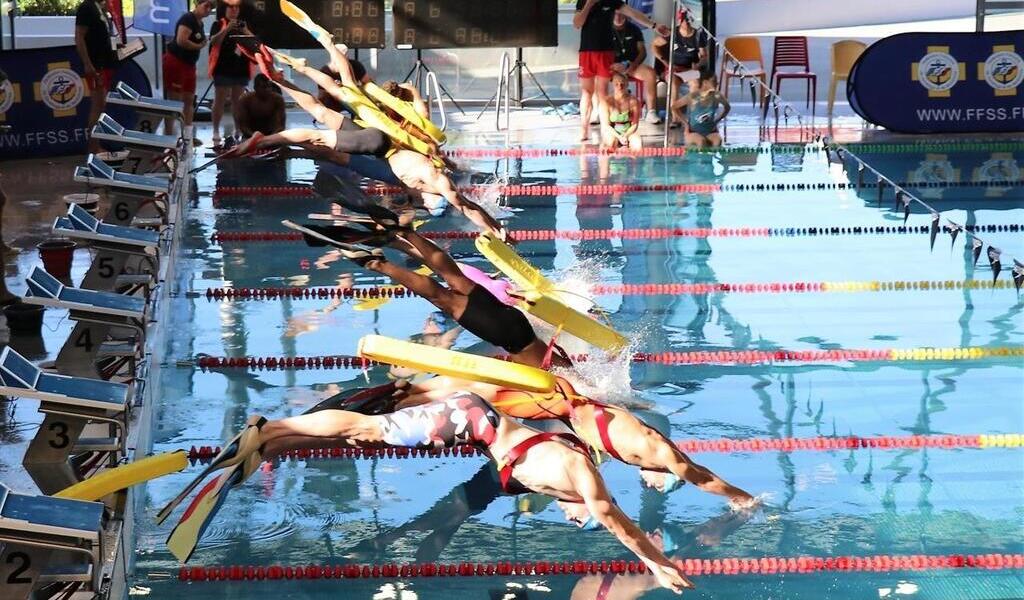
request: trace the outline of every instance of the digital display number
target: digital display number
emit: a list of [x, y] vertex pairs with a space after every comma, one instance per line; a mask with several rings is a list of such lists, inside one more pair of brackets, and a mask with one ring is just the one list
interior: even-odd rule
[[[309, 15], [317, 23], [332, 33], [336, 42], [343, 43], [352, 48], [384, 48], [384, 37], [385, 11], [384, 0], [293, 0], [295, 4]], [[263, 12], [263, 28], [257, 34], [267, 45], [283, 49], [312, 49], [321, 47], [307, 32], [282, 14], [277, 0], [252, 0], [255, 8]]]
[[393, 4], [395, 39], [398, 45], [416, 48], [501, 47], [522, 47], [557, 46], [557, 0], [395, 0]]

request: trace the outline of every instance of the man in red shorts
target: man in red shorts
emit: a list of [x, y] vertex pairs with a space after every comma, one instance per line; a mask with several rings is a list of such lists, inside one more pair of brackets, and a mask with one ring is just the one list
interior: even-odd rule
[[619, 12], [639, 23], [656, 30], [663, 35], [669, 34], [670, 30], [664, 26], [660, 26], [649, 17], [625, 4], [624, 0], [577, 0], [576, 12], [573, 18], [573, 26], [580, 30], [579, 75], [581, 91], [580, 111], [581, 115], [581, 141], [590, 140], [590, 119], [593, 109], [592, 97], [596, 91], [598, 103], [603, 102], [607, 96], [609, 83], [615, 58], [615, 40], [613, 28], [613, 16]]
[[[90, 110], [87, 130], [90, 132], [105, 108], [107, 94], [112, 86], [117, 64], [116, 44], [118, 40], [116, 28], [106, 0], [83, 0], [76, 10], [75, 25], [75, 46], [84, 69], [84, 80], [90, 92]], [[89, 139], [89, 152], [99, 152], [100, 148], [98, 141]]]

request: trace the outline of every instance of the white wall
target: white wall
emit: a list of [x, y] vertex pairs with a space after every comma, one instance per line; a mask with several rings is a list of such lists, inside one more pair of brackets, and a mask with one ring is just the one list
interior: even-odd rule
[[976, 0], [721, 0], [717, 0], [718, 34], [730, 35], [744, 33], [758, 33], [800, 29], [818, 29], [854, 26], [911, 22], [975, 16]]

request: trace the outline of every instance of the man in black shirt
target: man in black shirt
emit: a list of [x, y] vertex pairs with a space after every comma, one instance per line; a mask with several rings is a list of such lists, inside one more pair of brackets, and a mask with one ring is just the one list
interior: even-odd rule
[[[116, 51], [117, 33], [113, 18], [109, 11], [107, 0], [83, 0], [76, 10], [75, 25], [75, 46], [84, 69], [84, 79], [90, 91], [90, 108], [88, 126], [88, 132], [92, 129], [105, 108], [107, 92], [111, 89], [118, 61]], [[89, 139], [89, 152], [99, 152], [100, 148], [98, 141]]]
[[647, 111], [645, 119], [648, 123], [655, 124], [662, 123], [657, 111], [656, 96], [656, 74], [653, 68], [645, 63], [647, 55], [643, 33], [638, 26], [621, 13], [616, 13], [613, 20], [613, 31], [615, 42], [615, 61], [612, 66], [613, 70], [620, 72], [633, 80], [642, 82], [644, 89], [644, 99]]
[[580, 31], [579, 74], [581, 93], [580, 109], [581, 115], [581, 141], [588, 141], [590, 136], [590, 118], [593, 110], [592, 97], [596, 92], [598, 103], [604, 102], [607, 96], [615, 54], [615, 45], [612, 22], [615, 14], [620, 12], [640, 23], [644, 23], [650, 28], [658, 28], [660, 33], [666, 34], [670, 31], [664, 26], [658, 27], [654, 21], [642, 13], [625, 4], [623, 0], [577, 0], [576, 12], [573, 18], [573, 26]]

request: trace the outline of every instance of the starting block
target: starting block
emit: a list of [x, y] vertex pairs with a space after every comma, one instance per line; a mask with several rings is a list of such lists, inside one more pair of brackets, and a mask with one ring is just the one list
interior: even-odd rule
[[102, 113], [91, 133], [91, 138], [125, 146], [130, 151], [125, 161], [127, 172], [135, 174], [160, 173], [161, 175], [174, 173], [178, 155], [181, 149], [180, 138], [173, 136], [125, 128], [108, 114]]
[[23, 300], [27, 303], [69, 310], [69, 318], [77, 322], [53, 363], [53, 368], [60, 374], [94, 378], [108, 379], [121, 372], [127, 364], [128, 376], [134, 376], [144, 340], [145, 299], [138, 296], [128, 296], [104, 291], [88, 290], [66, 286], [37, 265], [26, 280], [28, 290]]
[[[152, 230], [106, 224], [76, 204], [71, 204], [65, 217], [56, 218], [52, 227], [53, 232], [69, 238], [89, 241], [96, 252], [94, 260], [80, 286], [85, 289], [109, 291], [120, 293], [132, 292], [140, 284], [148, 295], [149, 286], [157, 269], [160, 234]], [[142, 276], [131, 281], [124, 274]]]
[[5, 600], [24, 600], [32, 597], [33, 590], [48, 583], [78, 583], [94, 593], [100, 593], [100, 566], [103, 554], [103, 534], [105, 523], [105, 506], [100, 503], [15, 493], [0, 482], [0, 589]]
[[40, 402], [39, 411], [45, 416], [23, 459], [24, 466], [42, 492], [52, 494], [82, 481], [83, 467], [112, 466], [124, 456], [130, 407], [130, 385], [91, 379], [46, 373], [9, 347], [4, 347], [0, 355], [0, 393], [12, 397], [30, 398]]

